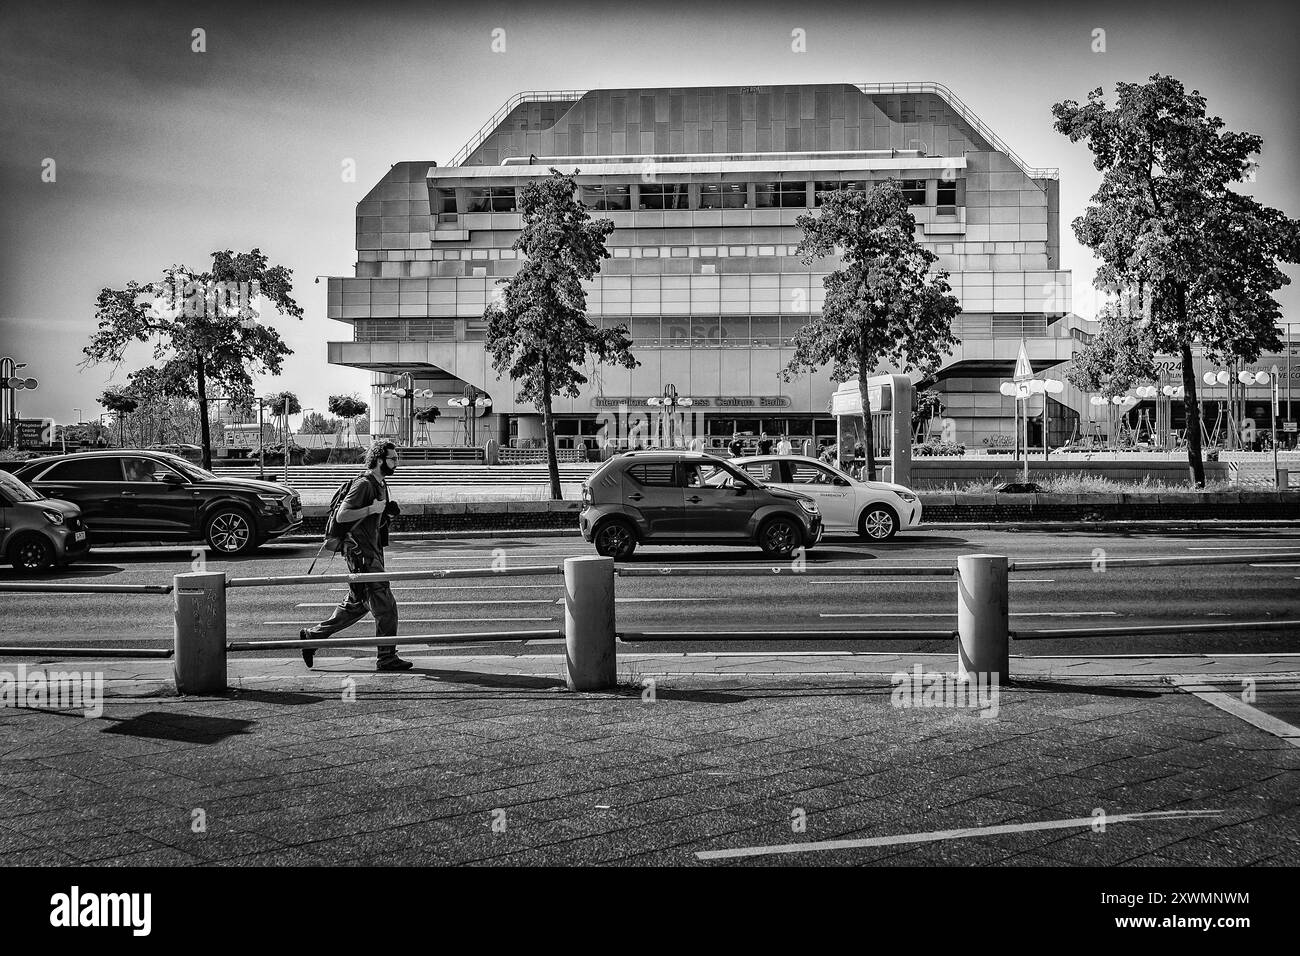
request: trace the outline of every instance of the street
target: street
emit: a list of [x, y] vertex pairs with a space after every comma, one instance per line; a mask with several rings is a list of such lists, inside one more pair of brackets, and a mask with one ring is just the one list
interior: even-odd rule
[[[847, 537], [827, 538], [806, 556], [808, 567], [944, 566], [966, 553], [1006, 554], [1013, 560], [1079, 558], [1093, 561], [1098, 570], [1020, 571], [1010, 576], [1010, 627], [1014, 630], [1125, 625], [1300, 620], [1300, 562], [1102, 569], [1102, 557], [1226, 555], [1235, 552], [1300, 551], [1300, 531], [1120, 533], [919, 530], [882, 545]], [[758, 574], [740, 577], [620, 577], [616, 582], [618, 630], [935, 630], [956, 626], [955, 577], [849, 577]], [[83, 647], [169, 647], [172, 639], [171, 597], [162, 595], [5, 593], [0, 621], [0, 644]], [[405, 635], [563, 628], [562, 582], [556, 575], [486, 580], [400, 582], [394, 585]], [[554, 537], [518, 535], [397, 539], [387, 552], [389, 570], [549, 565], [595, 551], [575, 535]], [[1012, 644], [1013, 655], [1082, 655], [1297, 652], [1300, 648], [1300, 625], [1293, 629], [1037, 640]], [[232, 589], [228, 593], [228, 634], [231, 640], [296, 639], [298, 629], [325, 618], [347, 589], [341, 584]], [[0, 581], [37, 580], [65, 583], [171, 584], [173, 574], [189, 570], [194, 559], [189, 547], [102, 547], [63, 574], [30, 579], [0, 568]], [[824, 640], [643, 642], [625, 646], [634, 651], [864, 651], [943, 652], [952, 642]], [[238, 577], [305, 574], [318, 547], [314, 544], [272, 543], [245, 560], [208, 559], [208, 567]], [[642, 547], [629, 563], [649, 567], [773, 565], [755, 549], [720, 547]], [[557, 637], [534, 641], [436, 647], [423, 653], [556, 653]], [[343, 573], [341, 558], [317, 563], [315, 573]], [[368, 620], [341, 634], [373, 635]]]

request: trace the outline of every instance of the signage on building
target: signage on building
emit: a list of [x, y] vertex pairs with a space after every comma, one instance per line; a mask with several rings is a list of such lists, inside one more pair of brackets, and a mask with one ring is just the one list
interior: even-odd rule
[[1283, 431], [1287, 433], [1296, 433], [1298, 430], [1298, 423], [1294, 421], [1287, 421], [1282, 423], [1283, 425]]
[[[787, 396], [713, 396], [697, 397], [691, 396], [691, 406], [680, 407], [680, 411], [687, 412], [702, 408], [713, 409], [784, 408], [792, 406], [792, 400]], [[621, 405], [636, 407], [644, 406], [649, 407], [648, 397], [618, 397], [602, 396], [591, 399], [593, 406], [599, 408], [615, 408]]]

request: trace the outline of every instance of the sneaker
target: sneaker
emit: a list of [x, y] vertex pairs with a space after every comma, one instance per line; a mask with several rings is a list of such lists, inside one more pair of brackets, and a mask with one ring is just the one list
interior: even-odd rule
[[404, 671], [413, 668], [413, 662], [396, 657], [379, 660], [376, 667], [377, 671]]
[[[313, 667], [314, 660], [315, 648], [309, 648], [305, 647], [301, 649], [304, 661], [309, 668]], [[299, 636], [300, 641], [309, 639], [306, 629], [300, 629]]]

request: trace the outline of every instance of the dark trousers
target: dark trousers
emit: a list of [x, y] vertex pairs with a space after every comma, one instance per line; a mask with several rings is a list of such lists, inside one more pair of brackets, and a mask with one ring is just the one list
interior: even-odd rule
[[[308, 637], [328, 637], [352, 625], [370, 612], [376, 620], [376, 637], [395, 636], [398, 632], [398, 615], [396, 602], [388, 582], [365, 582], [350, 585], [348, 598], [336, 608], [330, 618], [306, 631]], [[354, 549], [348, 549], [344, 555], [350, 573], [379, 573], [385, 570], [382, 554], [376, 559], [369, 559]], [[380, 662], [397, 657], [396, 645], [379, 645], [377, 649], [377, 657]]]

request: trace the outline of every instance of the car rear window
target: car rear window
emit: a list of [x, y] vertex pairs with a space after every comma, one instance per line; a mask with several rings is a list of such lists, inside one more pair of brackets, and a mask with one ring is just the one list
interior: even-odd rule
[[676, 483], [674, 462], [669, 461], [656, 463], [645, 463], [632, 466], [628, 469], [628, 473], [638, 484], [652, 486], [674, 486]]
[[44, 482], [73, 482], [80, 481], [103, 482], [122, 482], [122, 472], [119, 459], [112, 457], [97, 457], [70, 460], [58, 463], [39, 476], [38, 480]]

